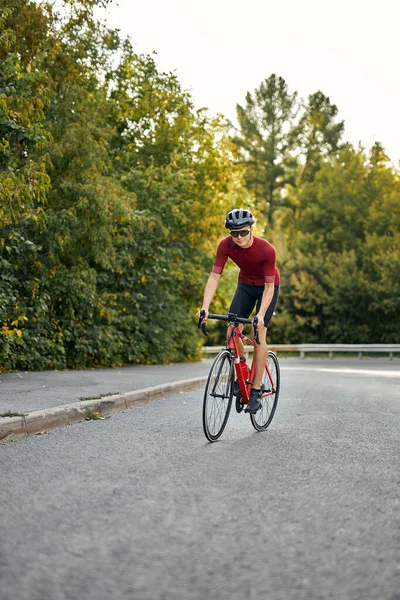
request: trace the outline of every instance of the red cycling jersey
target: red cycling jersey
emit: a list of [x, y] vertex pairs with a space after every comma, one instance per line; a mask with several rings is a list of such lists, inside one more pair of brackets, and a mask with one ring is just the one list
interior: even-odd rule
[[240, 269], [238, 280], [240, 282], [255, 286], [262, 286], [266, 283], [280, 284], [280, 275], [276, 265], [276, 257], [275, 248], [267, 241], [259, 237], [253, 236], [253, 242], [251, 246], [247, 248], [241, 248], [232, 240], [231, 236], [227, 236], [219, 243], [215, 260], [213, 265], [212, 272], [221, 274], [228, 258], [231, 258]]

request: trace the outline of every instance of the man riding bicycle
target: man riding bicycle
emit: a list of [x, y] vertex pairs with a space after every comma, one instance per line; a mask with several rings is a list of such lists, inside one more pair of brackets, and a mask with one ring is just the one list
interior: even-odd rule
[[[225, 227], [230, 230], [230, 235], [222, 239], [218, 246], [216, 256], [211, 273], [205, 287], [202, 308], [206, 315], [203, 321], [207, 320], [210, 305], [218, 287], [220, 278], [226, 262], [229, 257], [240, 269], [237, 288], [230, 307], [229, 312], [243, 318], [248, 318], [255, 307], [258, 320], [257, 326], [260, 342], [254, 349], [254, 361], [255, 369], [249, 403], [245, 410], [254, 415], [261, 407], [261, 393], [260, 387], [268, 352], [266, 338], [267, 328], [274, 312], [278, 300], [280, 284], [280, 275], [276, 265], [276, 256], [275, 249], [268, 241], [253, 235], [254, 216], [250, 211], [242, 208], [235, 208], [226, 215]], [[238, 338], [237, 343], [241, 361], [245, 360], [243, 342]], [[237, 382], [235, 381], [234, 394], [240, 393]], [[200, 310], [196, 316], [200, 318]], [[241, 324], [240, 330], [244, 329]]]

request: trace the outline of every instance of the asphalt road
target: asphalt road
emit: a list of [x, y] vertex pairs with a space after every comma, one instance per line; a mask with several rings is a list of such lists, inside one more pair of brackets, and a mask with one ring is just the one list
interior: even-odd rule
[[233, 412], [220, 442], [209, 444], [203, 436], [201, 421], [201, 390], [170, 396], [118, 413], [104, 421], [92, 421], [0, 446], [0, 600], [209, 600], [303, 600], [324, 599], [357, 600], [400, 600], [400, 393], [400, 373], [397, 365], [379, 362], [283, 361], [281, 398], [276, 415], [267, 433], [254, 432], [247, 415]]
[[28, 372], [0, 373], [0, 415], [9, 411], [23, 413], [72, 403], [84, 398], [101, 394], [120, 393], [128, 392], [147, 387], [193, 377], [205, 376], [208, 372], [211, 362], [207, 360], [199, 363], [182, 363], [163, 365], [138, 365], [115, 368], [34, 372]]

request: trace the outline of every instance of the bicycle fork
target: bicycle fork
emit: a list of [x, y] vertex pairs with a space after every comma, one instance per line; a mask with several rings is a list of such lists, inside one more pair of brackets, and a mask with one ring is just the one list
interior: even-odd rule
[[211, 396], [217, 398], [228, 398], [230, 393], [230, 389], [232, 385], [232, 371], [233, 363], [230, 359], [230, 371], [229, 376], [226, 383], [226, 388], [224, 393], [216, 393], [216, 385], [219, 381], [221, 374], [221, 372], [226, 360], [229, 358], [224, 358], [219, 367], [217, 375], [215, 379], [213, 387], [210, 393]]

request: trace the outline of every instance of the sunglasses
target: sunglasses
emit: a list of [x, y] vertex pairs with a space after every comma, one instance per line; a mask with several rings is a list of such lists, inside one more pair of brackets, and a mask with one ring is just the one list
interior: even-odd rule
[[241, 237], [245, 237], [250, 234], [250, 230], [241, 230], [237, 231], [230, 231], [230, 235], [235, 238]]

